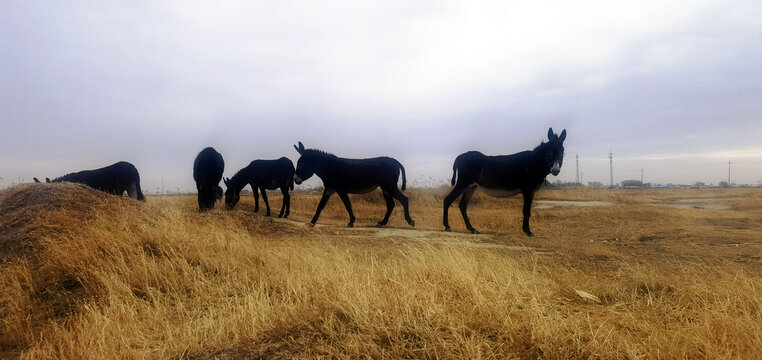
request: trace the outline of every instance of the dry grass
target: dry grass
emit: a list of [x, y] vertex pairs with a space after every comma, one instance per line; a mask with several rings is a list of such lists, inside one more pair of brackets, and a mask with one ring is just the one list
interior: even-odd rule
[[[416, 230], [409, 230], [397, 205], [388, 229], [344, 228], [348, 216], [338, 198], [331, 199], [316, 228], [306, 227], [319, 198], [315, 195], [294, 195], [291, 220], [279, 220], [252, 213], [253, 200], [247, 196], [234, 211], [217, 210], [199, 215], [194, 197], [149, 197], [147, 204], [110, 196], [73, 184], [29, 184], [0, 191], [0, 357], [39, 358], [312, 358], [316, 357], [435, 358], [760, 358], [762, 351], [762, 196], [761, 190], [610, 191], [606, 190], [542, 191], [537, 199], [608, 201], [614, 205], [593, 207], [564, 207], [536, 210], [531, 222], [537, 238], [526, 238], [521, 231], [521, 198], [495, 199], [477, 195], [470, 211], [473, 224], [487, 235], [466, 235], [457, 205], [450, 210], [453, 234], [441, 232], [441, 201], [446, 190], [408, 190]], [[352, 197], [359, 227], [374, 225], [384, 213], [380, 193]], [[678, 209], [667, 205], [684, 198], [728, 199], [730, 210]], [[274, 214], [280, 207], [280, 196], [270, 196]], [[578, 289], [594, 296], [593, 301], [579, 296]]]

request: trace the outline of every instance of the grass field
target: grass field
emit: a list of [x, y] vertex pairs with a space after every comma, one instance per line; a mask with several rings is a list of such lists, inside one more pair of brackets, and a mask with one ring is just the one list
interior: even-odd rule
[[[199, 215], [194, 197], [149, 197], [146, 203], [111, 196], [73, 184], [26, 184], [0, 191], [0, 357], [29, 359], [176, 358], [410, 358], [761, 358], [762, 350], [762, 189], [626, 191], [599, 190], [539, 191], [531, 223], [536, 238], [527, 238], [521, 231], [521, 198], [493, 199], [478, 192], [468, 213], [481, 235], [467, 234], [456, 203], [449, 213], [454, 233], [441, 232], [441, 200], [447, 190], [408, 190], [415, 230], [405, 223], [399, 203], [387, 229], [371, 228], [385, 212], [380, 193], [351, 197], [357, 218], [354, 229], [344, 228], [348, 218], [339, 198], [332, 198], [315, 228], [304, 225], [313, 215], [319, 195], [294, 194], [290, 220], [254, 215], [252, 196], [247, 196], [233, 211], [217, 210]], [[277, 214], [282, 198], [271, 194], [272, 211]]]

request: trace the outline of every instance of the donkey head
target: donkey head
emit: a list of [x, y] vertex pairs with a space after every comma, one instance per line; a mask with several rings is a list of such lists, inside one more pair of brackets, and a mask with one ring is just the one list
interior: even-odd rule
[[551, 127], [548, 131], [548, 137], [549, 141], [546, 148], [546, 159], [551, 173], [555, 176], [559, 175], [563, 161], [564, 151], [563, 142], [566, 137], [566, 130], [563, 130], [560, 135], [554, 133]]
[[301, 155], [297, 162], [296, 170], [294, 176], [294, 181], [296, 184], [300, 184], [304, 181], [310, 178], [314, 173], [314, 163], [316, 159], [314, 157], [314, 151], [306, 150], [304, 146], [301, 142], [298, 142], [298, 146], [294, 145], [297, 152]]
[[235, 205], [239, 202], [240, 198], [240, 190], [236, 189], [229, 178], [223, 178], [223, 181], [226, 187], [224, 194], [225, 200], [225, 205], [227, 210], [232, 210]]

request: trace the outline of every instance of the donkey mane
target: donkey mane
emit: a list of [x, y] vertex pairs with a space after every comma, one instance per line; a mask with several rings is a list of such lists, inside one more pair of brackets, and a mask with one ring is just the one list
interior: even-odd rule
[[544, 141], [542, 142], [531, 151], [538, 151], [544, 150], [548, 147], [552, 145], [552, 143], [550, 142], [544, 142]]
[[550, 142], [543, 142], [532, 150], [533, 153], [542, 152], [546, 151], [553, 146], [558, 146], [561, 151], [562, 156], [563, 154], [563, 147], [562, 142], [557, 144], [557, 145], [552, 141]]
[[248, 166], [239, 170], [231, 177], [227, 180], [237, 183], [238, 182], [240, 177], [246, 176], [249, 170], [249, 166]]
[[337, 156], [331, 153], [322, 150], [316, 149], [305, 149], [304, 151], [312, 155], [324, 158], [334, 159], [338, 158]]
[[73, 172], [66, 174], [53, 179], [49, 182], [59, 182], [64, 181], [67, 179], [69, 179], [75, 175], [79, 174], [77, 173], [79, 172]]

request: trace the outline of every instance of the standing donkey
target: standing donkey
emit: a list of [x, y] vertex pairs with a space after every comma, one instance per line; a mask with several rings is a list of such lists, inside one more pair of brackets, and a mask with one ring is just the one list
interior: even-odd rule
[[443, 223], [446, 231], [451, 231], [448, 221], [448, 210], [453, 201], [462, 194], [459, 206], [467, 228], [472, 233], [479, 233], [471, 224], [467, 215], [468, 203], [477, 187], [481, 186], [487, 194], [497, 197], [507, 197], [522, 193], [524, 201], [523, 212], [523, 231], [529, 236], [535, 236], [530, 229], [529, 222], [534, 194], [545, 181], [546, 176], [552, 173], [555, 177], [559, 174], [563, 161], [564, 150], [563, 143], [566, 137], [566, 129], [560, 135], [556, 135], [550, 127], [547, 134], [549, 142], [543, 142], [532, 151], [525, 151], [510, 155], [488, 156], [476, 151], [469, 151], [458, 156], [455, 160], [453, 166], [452, 190], [444, 199]]
[[298, 184], [316, 174], [322, 179], [324, 186], [324, 191], [316, 212], [311, 222], [313, 226], [317, 221], [321, 212], [332, 194], [336, 192], [343, 202], [349, 215], [349, 222], [346, 227], [353, 227], [355, 219], [348, 194], [358, 194], [367, 193], [379, 187], [381, 188], [387, 207], [387, 211], [384, 217], [376, 226], [380, 227], [386, 226], [394, 206], [394, 199], [400, 201], [404, 210], [405, 219], [412, 226], [416, 225], [409, 215], [408, 199], [397, 187], [397, 182], [401, 171], [402, 179], [402, 184], [401, 188], [404, 192], [406, 185], [405, 168], [395, 159], [388, 157], [380, 157], [365, 159], [352, 159], [340, 158], [332, 154], [317, 149], [305, 149], [303, 144], [299, 142], [295, 149], [302, 156], [298, 159], [294, 181]]
[[266, 192], [266, 190], [273, 190], [279, 188], [283, 195], [283, 203], [278, 217], [288, 218], [290, 211], [290, 197], [289, 190], [293, 190], [294, 186], [294, 181], [293, 177], [295, 170], [292, 161], [285, 157], [275, 160], [257, 160], [253, 161], [246, 167], [240, 170], [230, 178], [223, 179], [226, 187], [225, 196], [226, 209], [231, 210], [235, 206], [240, 199], [240, 192], [246, 185], [250, 185], [252, 189], [255, 201], [254, 213], [259, 211], [259, 202], [258, 191], [261, 192], [266, 208], [266, 216], [270, 216], [270, 208]]
[[203, 212], [214, 209], [214, 206], [217, 199], [217, 194], [221, 193], [221, 189], [219, 185], [224, 169], [224, 161], [221, 154], [211, 147], [207, 147], [200, 152], [194, 161], [193, 172], [193, 176], [197, 186], [199, 211]]

